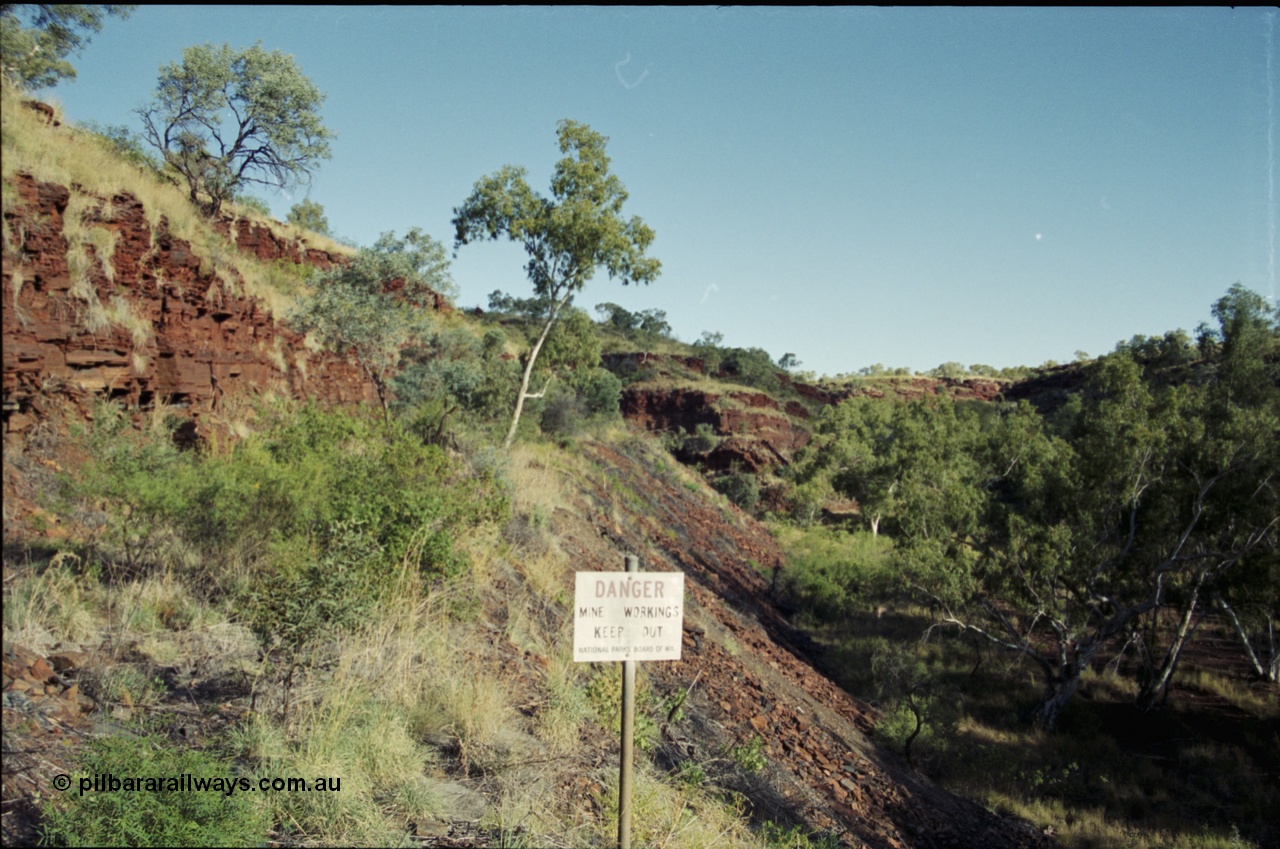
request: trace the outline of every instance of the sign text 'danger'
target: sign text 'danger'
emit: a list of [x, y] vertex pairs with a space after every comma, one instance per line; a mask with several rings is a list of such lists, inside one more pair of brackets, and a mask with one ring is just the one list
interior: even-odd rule
[[679, 573], [578, 572], [576, 576], [574, 611], [574, 660], [582, 662], [628, 660], [678, 660], [681, 654], [684, 596], [684, 575]]

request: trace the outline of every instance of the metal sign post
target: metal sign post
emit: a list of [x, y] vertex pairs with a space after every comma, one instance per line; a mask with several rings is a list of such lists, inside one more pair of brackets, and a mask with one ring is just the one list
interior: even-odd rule
[[[634, 727], [634, 716], [635, 661], [627, 658], [623, 662], [621, 739], [619, 793], [618, 849], [630, 849], [632, 801]], [[625, 570], [632, 575], [638, 571], [638, 556], [628, 554], [625, 558]]]
[[681, 653], [684, 594], [684, 573], [638, 572], [638, 557], [626, 555], [624, 574], [604, 572], [576, 572], [575, 600], [574, 661], [581, 662], [621, 660], [623, 664], [618, 833], [618, 844], [621, 849], [629, 849], [632, 806], [634, 729], [635, 725], [635, 665], [638, 660], [679, 660]]

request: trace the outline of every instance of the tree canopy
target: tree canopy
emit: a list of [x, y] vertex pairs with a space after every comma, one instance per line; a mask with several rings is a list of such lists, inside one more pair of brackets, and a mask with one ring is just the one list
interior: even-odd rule
[[331, 235], [328, 222], [322, 205], [308, 199], [304, 199], [293, 206], [287, 216], [288, 222], [318, 234], [327, 236]]
[[323, 124], [318, 111], [325, 98], [297, 66], [293, 57], [280, 51], [266, 51], [260, 43], [240, 51], [206, 44], [185, 49], [182, 62], [162, 66], [154, 100], [136, 111], [143, 121], [144, 138], [160, 152], [166, 164], [186, 182], [192, 200], [214, 213], [248, 183], [284, 188], [308, 181], [319, 160], [331, 158], [330, 144], [333, 134]]
[[1251, 636], [1272, 627], [1278, 594], [1277, 538], [1280, 534], [1280, 322], [1257, 295], [1235, 286], [1213, 309], [1219, 328], [1200, 331], [1214, 355], [1197, 361], [1197, 347], [1184, 332], [1126, 343], [1088, 365], [1088, 383], [1079, 397], [1047, 419], [1026, 403], [1001, 409], [932, 398], [901, 405], [857, 397], [823, 413], [812, 444], [794, 466], [798, 489], [811, 500], [816, 490], [857, 500], [866, 523], [893, 536], [900, 586], [918, 594], [940, 612], [938, 621], [1021, 654], [1039, 666], [1046, 690], [1034, 712], [1039, 723], [1053, 728], [1091, 663], [1105, 651], [1130, 651], [1138, 664], [1138, 706], [1151, 708], [1161, 700], [1199, 619], [1211, 602], [1230, 614], [1259, 674], [1276, 677], [1276, 647], [1272, 638], [1269, 671]]
[[76, 69], [64, 58], [70, 54], [77, 54], [89, 42], [91, 35], [100, 32], [107, 16], [126, 18], [136, 9], [136, 5], [26, 4], [0, 4], [0, 65], [7, 80], [28, 88], [41, 88], [55, 85], [63, 79], [76, 79]]
[[639, 217], [622, 218], [622, 207], [628, 195], [619, 179], [610, 172], [606, 137], [577, 122], [563, 119], [557, 128], [560, 152], [566, 155], [557, 162], [552, 178], [550, 198], [538, 194], [527, 184], [525, 168], [508, 165], [477, 182], [470, 196], [454, 210], [455, 248], [476, 241], [493, 240], [504, 237], [522, 245], [529, 258], [525, 269], [536, 296], [547, 299], [541, 331], [527, 357], [506, 442], [507, 448], [513, 442], [526, 398], [542, 397], [546, 390], [529, 394], [529, 382], [539, 353], [559, 313], [601, 267], [624, 284], [652, 282], [659, 275], [660, 261], [644, 255], [655, 235]]

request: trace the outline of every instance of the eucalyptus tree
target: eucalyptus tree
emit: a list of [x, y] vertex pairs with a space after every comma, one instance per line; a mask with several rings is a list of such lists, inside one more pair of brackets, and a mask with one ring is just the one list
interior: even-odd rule
[[[1149, 709], [1163, 697], [1210, 599], [1249, 598], [1252, 608], [1274, 602], [1276, 536], [1280, 529], [1280, 421], [1271, 402], [1235, 403], [1225, 375], [1163, 384], [1124, 346], [1094, 364], [1088, 395], [1068, 433], [1055, 437], [1030, 406], [1005, 412], [987, 432], [986, 448], [977, 450], [983, 474], [973, 475], [970, 458], [944, 459], [932, 479], [951, 494], [934, 502], [916, 500], [912, 522], [902, 527], [897, 550], [905, 579], [937, 605], [941, 621], [1024, 655], [1040, 667], [1045, 689], [1033, 713], [1039, 725], [1054, 727], [1084, 674], [1103, 653], [1132, 647], [1139, 662], [1137, 705]], [[934, 505], [973, 504], [980, 513], [942, 513]]]
[[74, 80], [77, 75], [74, 66], [64, 58], [69, 54], [77, 54], [90, 40], [90, 34], [100, 32], [108, 15], [127, 19], [137, 7], [133, 4], [0, 4], [0, 66], [6, 79], [26, 87], [36, 89], [55, 85], [62, 79]]
[[855, 399], [823, 413], [809, 453], [796, 460], [797, 482], [857, 499], [872, 528], [893, 536], [898, 579], [938, 611], [937, 625], [951, 626], [1022, 655], [1038, 666], [1045, 689], [1031, 714], [1041, 726], [1055, 727], [1086, 671], [1107, 653], [1132, 651], [1137, 660], [1138, 707], [1151, 708], [1166, 695], [1182, 656], [1211, 605], [1216, 605], [1240, 636], [1260, 677], [1276, 675], [1276, 615], [1280, 594], [1280, 322], [1253, 293], [1235, 288], [1213, 308], [1221, 329], [1201, 332], [1201, 349], [1214, 352], [1192, 370], [1193, 344], [1185, 334], [1168, 334], [1155, 345], [1126, 343], [1090, 364], [1086, 391], [1053, 423], [1027, 404], [984, 412], [943, 397], [905, 405]]
[[242, 50], [208, 44], [186, 48], [181, 64], [170, 63], [162, 67], [153, 101], [135, 110], [142, 120], [144, 138], [159, 151], [165, 163], [186, 182], [191, 200], [214, 214], [247, 183], [285, 188], [308, 180], [318, 161], [332, 157], [329, 143], [333, 135], [322, 122], [318, 111], [325, 97], [301, 71], [292, 56], [278, 50], [267, 52], [260, 43]]
[[655, 235], [639, 217], [622, 218], [622, 207], [628, 195], [620, 180], [610, 172], [606, 137], [575, 121], [563, 120], [557, 125], [559, 148], [564, 157], [557, 162], [552, 178], [550, 198], [540, 195], [529, 186], [524, 168], [509, 165], [477, 181], [470, 196], [454, 211], [455, 249], [470, 242], [506, 238], [520, 244], [530, 258], [524, 268], [538, 298], [546, 298], [540, 331], [526, 358], [505, 447], [511, 447], [526, 399], [545, 396], [546, 387], [534, 394], [528, 390], [538, 356], [562, 310], [600, 268], [626, 285], [652, 282], [659, 275], [660, 261], [644, 255]]

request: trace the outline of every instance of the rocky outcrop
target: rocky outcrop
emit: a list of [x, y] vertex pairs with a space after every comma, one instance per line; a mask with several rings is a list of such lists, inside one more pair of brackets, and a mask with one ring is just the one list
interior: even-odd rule
[[715, 446], [703, 451], [683, 453], [682, 460], [697, 462], [710, 471], [726, 471], [733, 469], [753, 473], [787, 464], [793, 451], [809, 442], [809, 433], [795, 423], [774, 398], [764, 393], [739, 391], [720, 394], [698, 389], [674, 388], [631, 387], [623, 390], [619, 408], [625, 418], [649, 431], [694, 434], [699, 425], [709, 425], [718, 439]]
[[311, 266], [323, 270], [328, 270], [334, 266], [346, 262], [344, 255], [310, 247], [301, 241], [282, 237], [265, 223], [250, 219], [225, 216], [213, 223], [213, 229], [233, 244], [242, 252], [267, 263], [284, 261]]
[[[7, 238], [3, 267], [3, 386], [5, 427], [10, 432], [26, 430], [39, 415], [40, 397], [56, 392], [84, 402], [102, 394], [138, 407], [158, 402], [214, 413], [230, 394], [271, 391], [327, 403], [375, 402], [374, 390], [356, 365], [334, 355], [307, 351], [301, 336], [281, 324], [260, 300], [248, 294], [241, 275], [200, 257], [191, 244], [170, 234], [166, 220], [151, 221], [141, 203], [129, 193], [90, 199], [83, 226], [103, 231], [105, 236], [71, 248], [64, 219], [73, 190], [20, 174], [10, 179], [19, 197], [4, 214]], [[323, 269], [343, 260], [338, 256], [282, 242], [260, 225], [242, 221], [235, 223], [237, 242], [261, 259], [307, 262]], [[98, 256], [102, 244], [113, 248], [110, 256]]]

